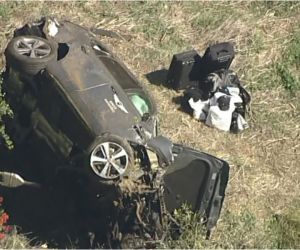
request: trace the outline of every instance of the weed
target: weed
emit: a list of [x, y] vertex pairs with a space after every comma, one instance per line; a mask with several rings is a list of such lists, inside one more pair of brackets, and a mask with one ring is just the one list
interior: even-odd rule
[[265, 49], [264, 40], [263, 38], [263, 34], [261, 32], [257, 31], [254, 34], [253, 38], [253, 42], [252, 46], [254, 51], [254, 53], [258, 53]]
[[298, 200], [297, 200], [292, 202], [290, 206], [291, 206], [286, 212], [282, 214], [278, 214], [274, 216], [275, 219], [272, 226], [276, 231], [277, 247], [281, 249], [285, 248], [290, 248], [299, 249], [300, 247], [300, 201]]
[[242, 209], [239, 214], [233, 213], [228, 210], [224, 211], [222, 218], [216, 230], [208, 241], [204, 238], [205, 228], [200, 221], [200, 216], [191, 212], [186, 206], [176, 211], [175, 217], [183, 227], [182, 233], [178, 239], [169, 240], [167, 243], [167, 248], [182, 248], [186, 249], [191, 248], [195, 249], [204, 248], [214, 248], [233, 249], [256, 248], [299, 248], [300, 240], [300, 229], [299, 218], [290, 219], [291, 212], [294, 216], [296, 212], [299, 217], [299, 210], [289, 210], [289, 214], [278, 216], [270, 215], [266, 220], [257, 220], [256, 216], [246, 208]]
[[298, 27], [294, 33], [292, 38], [285, 51], [284, 51], [282, 60], [276, 64], [276, 69], [279, 76], [281, 80], [281, 84], [282, 84], [284, 88], [294, 94], [296, 90], [300, 90], [300, 76], [299, 72], [300, 64], [300, 28]]
[[[25, 23], [30, 17], [39, 17], [43, 14], [51, 13], [59, 18], [63, 16], [72, 21], [79, 19], [81, 23], [99, 26], [121, 32], [125, 30], [133, 36], [132, 42], [109, 40], [120, 57], [141, 78], [145, 74], [169, 65], [172, 55], [194, 47], [202, 52], [211, 41], [233, 41], [237, 52], [232, 67], [251, 91], [253, 98], [252, 105], [251, 128], [241, 135], [233, 136], [205, 127], [177, 110], [177, 106], [170, 100], [178, 94], [162, 87], [149, 86], [159, 106], [162, 131], [175, 142], [185, 143], [196, 148], [215, 154], [227, 160], [235, 167], [231, 168], [231, 180], [228, 187], [229, 194], [225, 200], [227, 209], [223, 213], [216, 229], [210, 241], [206, 241], [202, 234], [203, 228], [196, 215], [186, 214], [182, 218], [185, 230], [180, 238], [174, 241], [170, 239], [167, 243], [169, 247], [186, 248], [243, 248], [263, 248], [300, 247], [296, 240], [298, 229], [291, 225], [300, 218], [288, 219], [287, 213], [274, 216], [270, 213], [263, 216], [261, 212], [266, 213], [266, 203], [277, 212], [289, 201], [295, 197], [299, 197], [299, 121], [300, 99], [287, 94], [290, 92], [299, 93], [299, 81], [300, 33], [298, 27], [300, 6], [298, 2], [218, 2], [180, 2], [170, 4], [165, 2], [145, 2], [123, 3], [82, 1], [74, 3], [49, 3], [5, 2], [0, 4], [1, 44], [3, 50], [9, 34], [13, 32], [14, 25]], [[1, 96], [0, 117], [9, 111]], [[243, 204], [247, 204], [247, 209], [239, 209]], [[279, 195], [285, 196], [285, 200], [278, 199]], [[22, 245], [11, 247], [23, 249]], [[2, 125], [0, 135], [5, 132]], [[16, 239], [12, 237], [10, 244]], [[8, 247], [1, 244], [0, 248]], [[271, 195], [276, 198], [270, 200]]]
[[166, 242], [166, 247], [169, 248], [193, 249], [197, 249], [205, 247], [205, 227], [201, 221], [201, 217], [199, 214], [191, 212], [190, 208], [185, 205], [179, 209], [175, 211], [174, 217], [181, 227], [180, 230], [181, 233], [178, 239], [175, 239], [169, 235], [169, 237]]
[[300, 27], [298, 27], [298, 28], [293, 35], [293, 38], [289, 46], [287, 54], [287, 58], [288, 62], [295, 65], [298, 70], [300, 67]]
[[2, 3], [4, 2], [0, 3], [0, 18], [7, 19], [9, 17], [10, 13], [9, 14], [10, 9], [10, 5], [6, 3]]
[[160, 18], [160, 9], [164, 9], [164, 4], [160, 2], [161, 3], [154, 3], [147, 2], [142, 3], [128, 6], [130, 15], [139, 23], [135, 28], [134, 31], [138, 32], [142, 32], [146, 36], [147, 40], [158, 42], [163, 35], [173, 30], [168, 27], [166, 22]]
[[255, 14], [256, 16], [260, 16], [268, 14], [271, 14], [278, 17], [290, 17], [298, 14], [300, 9], [300, 5], [299, 2], [287, 1], [277, 1], [279, 2], [273, 1], [264, 1], [256, 2], [254, 1], [249, 3], [249, 10]]
[[291, 92], [292, 93], [300, 88], [300, 83], [298, 79], [293, 74], [289, 68], [289, 67], [288, 63], [278, 63], [276, 64], [277, 74], [279, 75], [281, 79], [281, 83], [285, 89]]
[[[0, 240], [0, 248], [3, 249], [26, 249], [30, 248], [30, 241], [25, 235], [19, 234], [18, 234], [16, 229], [14, 228], [12, 232], [10, 233], [9, 237], [5, 237], [4, 239]], [[41, 248], [40, 246], [37, 248]]]
[[21, 2], [7, 1], [1, 1], [0, 4], [0, 19], [4, 20], [5, 21], [9, 20], [11, 16], [14, 12], [16, 8], [22, 4]]
[[219, 3], [209, 4], [199, 2], [195, 2], [185, 6], [192, 17], [191, 20], [191, 26], [200, 33], [206, 30], [211, 30], [215, 29], [228, 19], [233, 19], [239, 15], [236, 10], [235, 5], [229, 3], [220, 5]]
[[0, 80], [0, 146], [1, 144], [1, 140], [3, 140], [5, 145], [9, 148], [13, 148], [13, 146], [12, 142], [7, 134], [6, 134], [4, 126], [2, 117], [5, 116], [12, 116], [12, 112], [8, 105], [7, 104], [4, 99], [4, 95], [3, 95], [1, 90], [2, 80], [3, 80], [1, 75]]

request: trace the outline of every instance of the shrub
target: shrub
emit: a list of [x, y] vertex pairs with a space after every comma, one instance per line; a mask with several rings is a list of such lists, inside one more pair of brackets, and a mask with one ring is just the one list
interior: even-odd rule
[[8, 233], [9, 234], [12, 230], [12, 226], [8, 225], [7, 224], [9, 217], [9, 216], [4, 210], [2, 206], [4, 200], [2, 196], [0, 196], [0, 240], [4, 239]]
[[0, 80], [0, 145], [2, 144], [6, 145], [9, 149], [13, 148], [13, 146], [12, 142], [9, 137], [6, 133], [5, 131], [5, 127], [3, 121], [3, 117], [6, 116], [12, 116], [12, 112], [8, 105], [7, 104], [4, 99], [4, 95], [2, 92], [2, 85], [3, 79], [1, 75]]
[[274, 249], [283, 248], [300, 248], [300, 214], [299, 209], [290, 209], [285, 213], [281, 215], [270, 215], [268, 218], [260, 220], [250, 211], [246, 208], [239, 213], [233, 213], [227, 210], [222, 214], [221, 219], [209, 240], [205, 240], [205, 228], [201, 222], [200, 215], [192, 213], [186, 206], [176, 211], [175, 218], [182, 226], [182, 234], [175, 240], [169, 237], [166, 243], [167, 248], [182, 248], [186, 249], [191, 248], [214, 248], [234, 249], [249, 248], [270, 248]]

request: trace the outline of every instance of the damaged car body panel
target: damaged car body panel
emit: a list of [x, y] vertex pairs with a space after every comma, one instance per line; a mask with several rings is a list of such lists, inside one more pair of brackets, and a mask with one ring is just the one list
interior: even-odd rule
[[[59, 22], [47, 18], [37, 23], [27, 25], [15, 31], [15, 37], [6, 49], [7, 67], [4, 76], [4, 87], [7, 101], [11, 106], [15, 114], [13, 120], [7, 120], [7, 127], [17, 147], [25, 147], [33, 154], [47, 148], [41, 158], [51, 155], [54, 160], [49, 161], [48, 165], [41, 167], [45, 177], [56, 179], [59, 173], [66, 179], [73, 179], [72, 184], [79, 186], [80, 192], [84, 192], [87, 206], [99, 209], [109, 201], [114, 209], [119, 209], [115, 221], [112, 225], [118, 224], [118, 230], [138, 235], [147, 230], [147, 239], [158, 240], [157, 230], [164, 227], [164, 218], [168, 213], [171, 217], [174, 210], [187, 203], [193, 211], [201, 213], [205, 218], [208, 231], [215, 226], [223, 203], [229, 172], [228, 163], [217, 158], [172, 142], [166, 138], [157, 134], [157, 111], [153, 100], [122, 62], [86, 29], [66, 21]], [[43, 55], [38, 57], [36, 53], [47, 51], [53, 49], [56, 59], [49, 59], [40, 70], [36, 70], [35, 60], [43, 60]], [[26, 68], [18, 59], [25, 60], [32, 62], [32, 67]], [[130, 223], [137, 225], [133, 231], [128, 229]], [[32, 52], [41, 43], [40, 51]], [[39, 166], [44, 161], [37, 160]]]
[[205, 215], [208, 224], [207, 228], [210, 229], [215, 225], [220, 213], [225, 194], [225, 190], [227, 185], [229, 171], [229, 167], [226, 162], [215, 157], [181, 145], [175, 144], [173, 148], [173, 152], [176, 156], [176, 159], [172, 165], [167, 170], [163, 178], [164, 182], [164, 197], [167, 208], [169, 212], [172, 212], [176, 209], [180, 208], [183, 204], [188, 204], [193, 211], [197, 211], [201, 214]]

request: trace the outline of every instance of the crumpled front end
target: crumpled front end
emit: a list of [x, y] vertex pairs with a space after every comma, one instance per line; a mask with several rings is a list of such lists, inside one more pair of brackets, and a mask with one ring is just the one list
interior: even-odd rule
[[[185, 204], [202, 216], [209, 232], [216, 225], [223, 203], [228, 180], [229, 168], [227, 163], [213, 156], [174, 143], [162, 136], [157, 136], [155, 114], [150, 118], [144, 117], [134, 107], [107, 67], [97, 57], [109, 52], [104, 50], [98, 55], [91, 46], [84, 46], [91, 43], [90, 35], [86, 29], [69, 22], [57, 22], [53, 19], [45, 19], [40, 22], [27, 25], [16, 31], [16, 36], [33, 35], [53, 40], [58, 47], [67, 44], [67, 49], [58, 54], [58, 59], [52, 62], [37, 76], [29, 78], [35, 83], [36, 78], [46, 80], [40, 87], [38, 95], [29, 95], [33, 101], [27, 102], [31, 112], [28, 132], [32, 129], [37, 132], [37, 141], [22, 140], [21, 144], [34, 154], [43, 152], [41, 145], [45, 145], [46, 154], [58, 156], [57, 147], [62, 155], [57, 162], [61, 164], [44, 163], [40, 153], [37, 157], [37, 165], [43, 174], [45, 183], [55, 185], [60, 177], [62, 188], [68, 186], [77, 201], [87, 212], [95, 226], [95, 230], [105, 224], [109, 247], [118, 248], [154, 247], [164, 236], [170, 223], [180, 226], [173, 217], [175, 211]], [[117, 155], [124, 151], [128, 153], [121, 156], [127, 160], [122, 173], [115, 178], [103, 178], [103, 170], [116, 163], [111, 155]], [[102, 146], [112, 144], [114, 150], [102, 150]], [[24, 93], [12, 95], [12, 100], [17, 100], [16, 96], [24, 99]], [[100, 218], [106, 222], [100, 225], [96, 219]], [[100, 171], [98, 166], [105, 166]]]
[[[133, 248], [137, 247], [141, 248], [158, 246], [162, 239], [167, 235], [172, 237], [173, 232], [176, 234], [181, 231], [179, 222], [175, 220], [174, 212], [178, 209], [185, 205], [194, 212], [199, 214], [201, 218], [199, 222], [206, 226], [208, 237], [216, 224], [219, 218], [225, 195], [229, 172], [229, 167], [226, 162], [215, 157], [177, 144], [174, 144], [172, 151], [175, 160], [167, 166], [162, 166], [157, 158], [155, 159], [156, 154], [151, 156], [151, 151], [141, 148], [142, 151], [152, 158], [151, 162], [146, 160], [141, 164], [144, 166], [142, 174], [135, 180], [133, 175], [121, 180], [118, 184], [119, 198], [114, 201], [115, 207], [118, 212], [113, 224], [111, 237], [113, 244], [120, 244], [127, 248]], [[115, 235], [123, 236], [115, 239]]]

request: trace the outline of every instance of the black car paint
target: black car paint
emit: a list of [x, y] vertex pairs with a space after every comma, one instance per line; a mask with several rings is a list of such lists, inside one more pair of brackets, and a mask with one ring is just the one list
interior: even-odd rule
[[[90, 153], [88, 148], [96, 138], [107, 132], [118, 135], [136, 145], [146, 146], [149, 139], [155, 140], [156, 108], [152, 110], [149, 118], [145, 122], [126, 94], [126, 87], [132, 90], [134, 85], [140, 92], [144, 89], [123, 63], [118, 60], [101, 42], [92, 37], [88, 30], [69, 22], [61, 22], [58, 33], [55, 37], [47, 37], [45, 31], [39, 34], [58, 44], [62, 43], [68, 46], [67, 53], [56, 61], [48, 64], [45, 70], [36, 76], [28, 78], [36, 92], [38, 112], [36, 116], [48, 123], [41, 129], [54, 130], [45, 136], [52, 137], [53, 133], [60, 131], [67, 137], [67, 153], [61, 153], [61, 157], [70, 157], [75, 146], [86, 153]], [[161, 184], [164, 188], [164, 201], [169, 212], [171, 213], [185, 203], [191, 205], [193, 211], [197, 211], [206, 216], [208, 229], [214, 228], [219, 215], [225, 195], [225, 190], [228, 179], [229, 168], [227, 163], [210, 155], [179, 145], [174, 145], [173, 150], [174, 162], [164, 168], [163, 180]], [[110, 68], [100, 60], [106, 57], [122, 66], [132, 83], [122, 87], [122, 79], [118, 79], [116, 75], [112, 73]], [[16, 31], [15, 35], [33, 34], [37, 35], [41, 30], [30, 27]], [[119, 107], [111, 107], [108, 103], [115, 103], [114, 98], [116, 94], [126, 111]], [[95, 44], [104, 49], [102, 54], [93, 48]], [[199, 179], [194, 173], [199, 170]], [[42, 124], [41, 120], [37, 119], [37, 124]], [[159, 154], [159, 145], [157, 149], [153, 149]], [[55, 142], [50, 146], [55, 148]], [[149, 133], [140, 133], [144, 130]], [[55, 154], [55, 149], [50, 151]], [[35, 145], [34, 139], [31, 145]], [[66, 163], [71, 159], [65, 159]], [[44, 135], [44, 131], [39, 131]]]
[[[136, 142], [140, 142], [138, 136], [132, 127], [141, 122], [142, 118], [128, 98], [125, 92], [111, 75], [109, 71], [101, 61], [96, 57], [94, 53], [87, 54], [83, 52], [80, 46], [76, 45], [70, 45], [69, 53], [62, 60], [49, 64], [46, 69], [47, 73], [55, 80], [51, 87], [58, 87], [62, 98], [68, 100], [76, 110], [76, 112], [82, 119], [89, 128], [91, 132], [94, 136], [98, 136], [106, 132], [112, 133]], [[115, 95], [120, 100], [123, 109], [117, 106], [115, 99]], [[153, 118], [148, 120], [153, 122]], [[154, 129], [154, 124], [151, 128]]]

